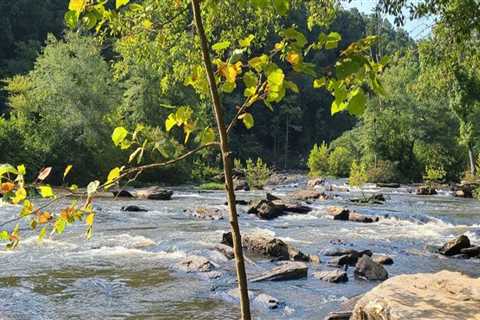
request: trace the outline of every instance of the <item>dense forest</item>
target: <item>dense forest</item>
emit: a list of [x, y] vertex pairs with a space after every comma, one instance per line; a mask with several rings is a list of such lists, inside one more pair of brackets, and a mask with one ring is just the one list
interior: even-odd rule
[[[332, 99], [326, 90], [314, 90], [303, 75], [294, 76], [302, 88], [301, 94], [292, 94], [270, 111], [262, 109], [255, 110], [255, 127], [248, 129], [237, 126], [231, 142], [235, 158], [242, 160], [261, 158], [275, 169], [306, 169], [310, 150], [323, 144], [324, 148], [311, 156], [321, 162], [311, 170], [314, 175], [348, 176], [353, 160], [365, 163], [371, 181], [420, 181], [429, 168], [444, 171], [446, 181], [459, 181], [467, 171], [474, 175], [480, 146], [478, 140], [480, 130], [478, 38], [451, 44], [449, 27], [436, 26], [429, 37], [414, 42], [404, 30], [394, 26], [379, 13], [363, 14], [356, 9], [344, 10], [339, 9], [327, 24], [314, 30], [313, 39], [321, 32], [337, 31], [343, 37], [337, 50], [315, 54], [313, 62], [328, 71], [334, 66], [340, 53], [351, 43], [369, 35], [376, 35], [380, 39], [370, 50], [376, 61], [389, 61], [381, 80], [387, 93], [381, 97], [370, 93], [367, 111], [359, 118], [345, 112], [331, 116], [330, 109]], [[170, 106], [197, 104], [200, 113], [210, 114], [209, 104], [196, 98], [192, 90], [179, 78], [184, 72], [181, 66], [168, 64], [171, 58], [154, 50], [159, 39], [148, 42], [143, 34], [133, 39], [104, 34], [101, 40], [90, 31], [70, 32], [64, 25], [65, 0], [35, 1], [2, 1], [0, 12], [2, 29], [0, 51], [0, 77], [4, 79], [0, 99], [2, 116], [0, 124], [0, 162], [23, 163], [35, 170], [49, 164], [60, 171], [70, 163], [76, 168], [75, 181], [85, 182], [99, 174], [105, 175], [114, 165], [126, 160], [126, 155], [115, 149], [109, 138], [113, 128], [121, 124], [129, 129], [142, 122], [151, 138], [163, 142], [161, 153], [144, 155], [150, 162], [163, 157], [168, 153], [179, 154], [185, 148], [156, 127], [168, 117]], [[140, 179], [175, 183], [191, 180], [208, 180], [220, 163], [213, 153], [204, 151], [201, 155], [170, 168], [147, 173]], [[278, 39], [267, 18], [256, 36], [266, 48], [273, 46]], [[225, 98], [228, 112], [233, 113], [242, 99], [242, 90], [237, 90]], [[301, 10], [290, 16], [288, 23], [306, 30], [306, 12]], [[150, 53], [139, 58], [141, 45]], [[445, 68], [454, 64], [456, 69]]]

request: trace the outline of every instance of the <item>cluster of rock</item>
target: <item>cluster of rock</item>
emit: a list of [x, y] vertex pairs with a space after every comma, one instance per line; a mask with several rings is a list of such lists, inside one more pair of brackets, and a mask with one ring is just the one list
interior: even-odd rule
[[438, 251], [440, 254], [451, 257], [456, 258], [460, 258], [467, 259], [475, 257], [480, 258], [480, 246], [476, 246], [472, 245], [469, 238], [464, 235], [462, 235], [445, 243]]
[[365, 204], [384, 204], [384, 203], [386, 200], [383, 194], [375, 194], [368, 197], [358, 198], [350, 199], [351, 202]]
[[[250, 187], [246, 179], [246, 171], [241, 169], [234, 168], [232, 171], [232, 175], [234, 186], [235, 191], [249, 191]], [[225, 177], [224, 173], [220, 173], [212, 179], [217, 182], [222, 183], [225, 181]]]
[[173, 196], [173, 191], [164, 189], [157, 186], [152, 187], [135, 189], [125, 189], [113, 190], [111, 191], [115, 197], [133, 198], [137, 199], [160, 200], [171, 200], [172, 194]]
[[474, 192], [476, 189], [480, 187], [480, 183], [473, 183], [463, 182], [460, 184], [455, 186], [453, 191], [455, 192], [455, 196], [457, 197], [468, 198], [473, 198]]
[[327, 208], [327, 214], [331, 216], [335, 220], [339, 220], [356, 222], [367, 223], [378, 222], [380, 218], [377, 216], [372, 216], [364, 215], [355, 211], [345, 208], [334, 207], [331, 207]]

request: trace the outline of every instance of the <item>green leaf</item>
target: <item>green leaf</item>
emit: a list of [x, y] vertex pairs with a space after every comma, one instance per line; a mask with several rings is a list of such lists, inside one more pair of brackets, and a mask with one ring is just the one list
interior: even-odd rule
[[347, 104], [343, 102], [343, 100], [336, 99], [332, 102], [331, 109], [331, 115], [333, 115], [346, 109], [347, 108]]
[[277, 68], [269, 74], [267, 79], [270, 86], [271, 87], [277, 87], [282, 85], [285, 77], [283, 70], [279, 68]]
[[54, 193], [52, 188], [50, 186], [46, 185], [42, 186], [40, 186], [39, 185], [38, 190], [40, 194], [43, 198], [47, 198], [54, 197]]
[[87, 187], [87, 192], [88, 196], [90, 196], [94, 194], [97, 190], [100, 185], [100, 182], [97, 180], [89, 183]]
[[254, 119], [252, 115], [253, 114], [247, 113], [242, 113], [238, 118], [243, 121], [244, 124], [247, 129], [249, 129], [253, 127], [254, 125]]
[[10, 240], [10, 236], [8, 232], [9, 231], [4, 230], [0, 232], [0, 240], [4, 241], [8, 241]]
[[245, 51], [245, 49], [236, 49], [234, 50], [233, 50], [232, 54], [229, 59], [228, 62], [228, 64], [234, 64], [238, 62], [242, 58]]
[[222, 91], [226, 93], [230, 93], [234, 91], [236, 87], [236, 82], [225, 82], [222, 86]]
[[279, 14], [283, 16], [287, 14], [290, 9], [290, 0], [274, 0], [273, 3], [275, 8], [278, 12]]
[[342, 39], [340, 34], [337, 32], [332, 32], [328, 34], [325, 44], [325, 48], [328, 49], [332, 49], [337, 48], [338, 44], [341, 40]]
[[352, 114], [357, 116], [362, 115], [364, 111], [366, 106], [367, 99], [362, 89], [361, 88], [357, 88], [350, 93], [350, 98], [347, 106], [347, 110]]
[[113, 141], [115, 146], [119, 146], [126, 138], [128, 134], [128, 131], [123, 127], [118, 127], [116, 128], [115, 128], [112, 134], [112, 141]]
[[208, 127], [204, 129], [201, 136], [201, 143], [202, 145], [210, 143], [215, 141], [215, 131], [211, 128]]
[[21, 164], [23, 165], [18, 165], [17, 168], [18, 174], [21, 175], [25, 175], [26, 173], [26, 169], [25, 165]]
[[251, 44], [255, 37], [253, 34], [250, 34], [250, 35], [243, 39], [239, 40], [239, 45], [243, 48], [250, 47]]
[[120, 7], [124, 6], [129, 3], [130, 0], [116, 0], [115, 4], [116, 8], [117, 9], [122, 8]]
[[243, 81], [246, 87], [248, 88], [257, 86], [258, 79], [256, 75], [252, 71], [248, 71], [244, 74], [243, 79]]
[[9, 173], [17, 175], [19, 173], [16, 168], [9, 164], [1, 164], [0, 167], [0, 178], [4, 176], [4, 175]]
[[54, 226], [54, 231], [58, 234], [62, 234], [64, 232], [66, 225], [67, 221], [61, 218], [60, 218], [56, 220]]
[[266, 55], [264, 54], [258, 57], [255, 57], [249, 60], [249, 65], [258, 72], [260, 72], [265, 65], [269, 62], [269, 57]]
[[313, 87], [316, 88], [321, 88], [326, 85], [326, 81], [325, 77], [323, 77], [319, 79], [315, 79], [313, 83]]
[[45, 228], [47, 227], [43, 227], [40, 232], [38, 236], [38, 240], [42, 240], [45, 237], [47, 229]]
[[98, 19], [96, 14], [94, 12], [90, 11], [91, 12], [87, 12], [82, 19], [83, 23], [83, 24], [88, 30], [94, 28], [97, 24]]
[[220, 53], [222, 52], [230, 46], [231, 42], [227, 40], [225, 41], [219, 42], [213, 45], [212, 48], [215, 52]]
[[357, 56], [352, 57], [344, 59], [341, 61], [337, 62], [336, 67], [336, 75], [337, 79], [344, 79], [353, 74], [358, 72], [363, 66], [367, 61], [365, 58]]
[[285, 81], [285, 84], [287, 88], [295, 93], [297, 93], [297, 95], [300, 91], [298, 87], [294, 82], [290, 81]]

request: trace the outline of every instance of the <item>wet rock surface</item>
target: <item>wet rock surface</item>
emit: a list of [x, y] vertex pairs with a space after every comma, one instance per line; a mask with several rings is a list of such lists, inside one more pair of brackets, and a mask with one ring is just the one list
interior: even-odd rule
[[210, 261], [206, 258], [202, 256], [193, 255], [185, 258], [176, 264], [176, 267], [180, 270], [188, 273], [195, 272], [209, 272], [214, 270], [215, 268], [215, 264]]
[[270, 271], [265, 272], [261, 275], [254, 278], [250, 280], [251, 282], [270, 281], [277, 281], [294, 280], [296, 279], [307, 278], [308, 268], [306, 264], [301, 262], [284, 262]]
[[334, 270], [330, 271], [324, 271], [316, 272], [312, 275], [317, 279], [324, 281], [335, 283], [347, 282], [348, 281], [348, 277], [347, 272], [339, 270]]
[[121, 207], [121, 211], [130, 212], [148, 212], [148, 208], [147, 210], [146, 208], [134, 205], [130, 205], [126, 206], [123, 206]]
[[436, 273], [425, 273], [406, 275], [400, 275], [387, 280], [364, 295], [356, 304], [352, 314], [351, 320], [401, 320], [410, 319], [433, 320], [442, 320], [479, 319], [480, 293], [480, 279], [472, 278], [457, 272], [443, 271]]
[[364, 215], [346, 208], [334, 207], [331, 207], [327, 208], [327, 214], [331, 216], [332, 216], [333, 220], [350, 221], [354, 222], [367, 223], [378, 222], [380, 218], [375, 216], [372, 216]]
[[169, 190], [156, 186], [146, 188], [130, 189], [113, 190], [112, 192], [115, 197], [137, 198], [137, 199], [160, 200], [171, 200], [173, 193], [173, 191]]
[[359, 278], [372, 281], [382, 281], [388, 279], [388, 273], [382, 265], [373, 261], [369, 256], [365, 255], [360, 257], [355, 267], [354, 275]]
[[459, 254], [460, 254], [462, 249], [466, 249], [471, 247], [470, 241], [468, 237], [464, 235], [462, 235], [457, 238], [450, 240], [446, 243], [439, 249], [439, 253], [448, 256], [453, 256]]
[[[305, 254], [293, 246], [288, 244], [277, 238], [253, 234], [246, 234], [242, 236], [242, 246], [249, 252], [262, 255], [267, 256], [281, 260], [305, 261], [309, 261], [309, 256]], [[233, 247], [233, 242], [231, 232], [223, 233], [222, 240], [222, 244], [224, 244]]]
[[192, 214], [195, 218], [207, 220], [220, 220], [224, 219], [225, 211], [221, 209], [217, 208], [214, 208], [198, 207]]

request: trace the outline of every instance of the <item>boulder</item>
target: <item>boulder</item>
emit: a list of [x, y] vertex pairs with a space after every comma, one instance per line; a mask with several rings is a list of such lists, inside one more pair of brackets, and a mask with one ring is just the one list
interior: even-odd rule
[[235, 191], [249, 191], [250, 189], [250, 187], [248, 183], [245, 179], [241, 178], [234, 178], [233, 181], [233, 183]]
[[334, 207], [331, 207], [327, 208], [327, 214], [333, 217], [334, 220], [350, 221], [355, 222], [368, 223], [377, 222], [379, 221], [379, 217], [373, 216], [369, 216], [361, 214], [355, 211], [350, 210], [345, 208]]
[[157, 186], [153, 186], [155, 187], [144, 188], [135, 190], [134, 193], [135, 198], [141, 199], [158, 200], [170, 200], [173, 194], [173, 191], [164, 189]]
[[400, 188], [401, 185], [398, 183], [376, 183], [376, 186], [380, 188]]
[[392, 258], [388, 256], [384, 255], [373, 255], [372, 258], [373, 261], [379, 264], [384, 265], [392, 265], [394, 262]]
[[355, 203], [370, 204], [383, 204], [386, 200], [383, 194], [375, 194], [368, 197], [360, 198], [350, 199], [350, 201]]
[[462, 249], [470, 248], [471, 246], [470, 241], [468, 237], [464, 235], [462, 235], [457, 238], [450, 240], [443, 245], [439, 250], [438, 252], [443, 255], [450, 256], [460, 254]]
[[352, 252], [339, 256], [335, 256], [334, 258], [330, 260], [328, 264], [331, 266], [337, 267], [341, 267], [346, 265], [349, 266], [355, 266], [361, 256], [366, 255], [370, 257], [372, 256], [372, 252], [369, 250], [361, 251], [361, 252], [353, 250], [352, 251]]
[[352, 313], [351, 311], [335, 311], [337, 312], [332, 312], [327, 315], [324, 319], [325, 320], [350, 320]]
[[476, 183], [472, 183], [462, 182], [462, 184], [456, 186], [455, 195], [457, 197], [469, 198], [473, 198], [474, 190], [480, 186], [480, 184]]
[[436, 195], [437, 193], [436, 189], [434, 187], [426, 186], [421, 186], [416, 189], [416, 194], [419, 195]]
[[308, 180], [307, 185], [308, 188], [313, 188], [317, 186], [320, 186], [325, 184], [326, 180], [322, 178], [316, 178]]
[[142, 207], [135, 205], [129, 205], [127, 206], [123, 206], [121, 207], [121, 211], [130, 212], [147, 212], [148, 210]]
[[[242, 237], [242, 245], [246, 250], [250, 252], [267, 256], [281, 260], [305, 261], [309, 261], [309, 256], [292, 246], [277, 238], [253, 234], [253, 235], [244, 234]], [[222, 243], [231, 247], [233, 247], [232, 233], [230, 232], [223, 234]]]
[[480, 246], [472, 246], [474, 247], [464, 248], [460, 250], [461, 254], [466, 254], [471, 257], [480, 257]]
[[[246, 200], [236, 199], [235, 202], [236, 206], [237, 205], [245, 206], [250, 204], [250, 202]], [[224, 205], [228, 205], [228, 202], [224, 202]]]
[[224, 219], [224, 211], [220, 209], [216, 208], [209, 208], [199, 207], [194, 211], [192, 215], [197, 218], [201, 219], [210, 220], [220, 220]]
[[326, 271], [316, 272], [312, 275], [316, 278], [320, 280], [335, 283], [346, 282], [348, 281], [348, 277], [346, 272], [345, 271], [337, 270], [333, 270], [331, 271]]
[[294, 280], [296, 279], [307, 278], [308, 268], [306, 264], [301, 262], [285, 262], [269, 271], [264, 273], [261, 275], [252, 279], [251, 282], [269, 281], [273, 281]]
[[360, 257], [355, 267], [354, 274], [357, 277], [367, 280], [375, 281], [379, 280], [382, 281], [388, 278], [388, 273], [382, 265], [373, 261], [369, 256], [365, 255]]
[[329, 198], [326, 194], [318, 192], [319, 191], [309, 190], [300, 190], [293, 192], [286, 196], [290, 199], [302, 201], [313, 200], [322, 198]]
[[372, 255], [371, 251], [369, 250], [358, 251], [353, 249], [347, 248], [332, 248], [325, 250], [321, 253], [326, 256], [341, 256], [349, 254], [354, 254], [358, 256], [358, 257], [364, 254], [366, 254], [370, 256]]
[[472, 278], [457, 272], [442, 271], [434, 274], [425, 273], [419, 274], [400, 275], [387, 280], [368, 292], [356, 303], [351, 319], [356, 320], [404, 320], [408, 319], [423, 320], [457, 320], [464, 319], [476, 320], [480, 319], [479, 307], [480, 303], [480, 279]]
[[267, 200], [263, 199], [263, 200], [258, 201], [251, 206], [247, 212], [248, 213], [257, 215], [260, 219], [264, 219], [268, 220], [273, 219], [281, 215], [285, 214], [285, 206], [281, 204], [277, 204], [272, 201]]
[[192, 255], [185, 258], [179, 262], [178, 262], [176, 266], [181, 270], [188, 273], [195, 272], [209, 272], [215, 269], [215, 265], [206, 258], [201, 256]]
[[134, 193], [133, 189], [119, 189], [117, 190], [111, 190], [112, 193], [114, 197], [121, 197], [130, 198], [134, 198]]

